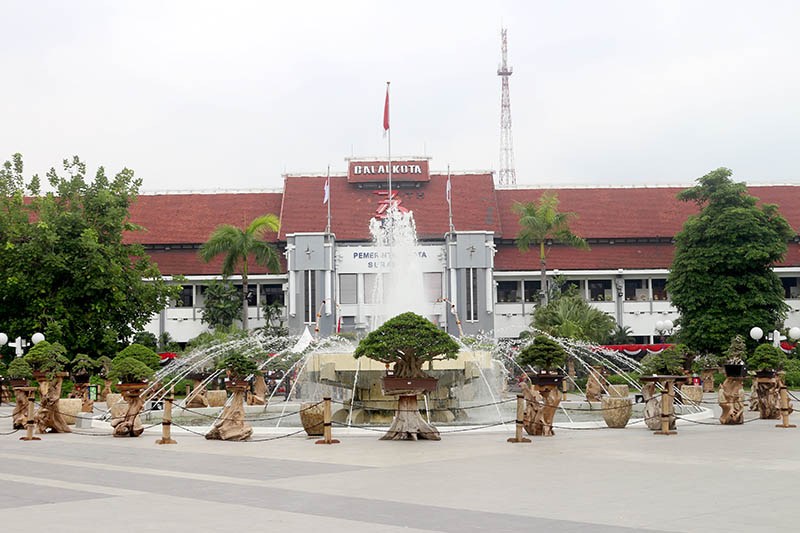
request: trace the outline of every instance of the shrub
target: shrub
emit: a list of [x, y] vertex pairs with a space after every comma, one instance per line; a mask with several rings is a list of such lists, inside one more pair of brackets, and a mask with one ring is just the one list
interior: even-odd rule
[[88, 375], [96, 368], [97, 364], [89, 355], [81, 353], [75, 356], [72, 361], [70, 367], [73, 375]]
[[539, 335], [534, 338], [533, 343], [529, 344], [519, 353], [518, 360], [519, 364], [524, 367], [528, 366], [532, 366], [541, 371], [552, 371], [557, 369], [565, 364], [567, 354], [563, 347], [554, 340], [544, 335]]
[[32, 370], [30, 366], [24, 358], [18, 357], [13, 360], [8, 366], [7, 371], [7, 377], [14, 379], [32, 379], [33, 377]]
[[744, 364], [744, 361], [747, 357], [747, 351], [745, 341], [743, 336], [738, 334], [732, 338], [731, 343], [727, 351], [727, 357], [726, 364]]
[[24, 357], [33, 372], [42, 372], [48, 374], [48, 379], [53, 377], [57, 372], [62, 372], [69, 361], [66, 357], [66, 350], [64, 346], [59, 343], [51, 343], [45, 340], [43, 340], [33, 346]]
[[644, 357], [641, 362], [642, 367], [641, 372], [642, 375], [679, 375], [683, 373], [685, 359], [687, 351], [685, 345], [676, 345], [665, 349], [659, 353], [651, 353]]
[[780, 370], [783, 366], [786, 359], [785, 355], [781, 349], [769, 344], [761, 344], [756, 349], [752, 355], [747, 360], [748, 367], [752, 370], [759, 371], [769, 371]]
[[112, 360], [109, 356], [99, 356], [96, 361], [97, 367], [99, 370], [99, 375], [102, 377], [107, 377], [110, 371]]
[[698, 372], [708, 368], [719, 368], [721, 358], [714, 354], [709, 353], [705, 353], [695, 358], [692, 363], [692, 369], [694, 372]]
[[132, 383], [145, 382], [152, 378], [155, 373], [153, 369], [143, 362], [135, 357], [126, 357], [119, 355], [112, 360], [109, 376], [112, 379], [122, 383]]
[[218, 363], [217, 367], [221, 369], [227, 369], [230, 373], [230, 377], [236, 379], [244, 379], [258, 370], [258, 366], [252, 358], [246, 356], [239, 352], [232, 352], [221, 359]]
[[137, 343], [133, 343], [119, 352], [115, 360], [118, 358], [133, 358], [138, 360], [153, 370], [158, 370], [160, 366], [160, 357], [151, 349]]

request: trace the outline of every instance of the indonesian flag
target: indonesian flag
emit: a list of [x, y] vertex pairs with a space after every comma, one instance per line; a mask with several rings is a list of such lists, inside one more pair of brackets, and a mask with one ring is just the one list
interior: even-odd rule
[[446, 199], [449, 205], [450, 203], [451, 205], [451, 179], [449, 174], [448, 173], [448, 178], [446, 184]]
[[389, 82], [387, 82], [384, 110], [383, 119], [383, 124], [384, 132], [388, 131], [390, 126], [389, 123]]
[[330, 188], [329, 175], [326, 179], [324, 186], [324, 193], [323, 204], [327, 204], [329, 200], [330, 196]]

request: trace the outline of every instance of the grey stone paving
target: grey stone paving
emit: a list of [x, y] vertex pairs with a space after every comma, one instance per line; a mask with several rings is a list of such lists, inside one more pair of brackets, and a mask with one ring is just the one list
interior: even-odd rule
[[[756, 421], [740, 426], [679, 424], [677, 436], [655, 436], [646, 429], [559, 431], [553, 438], [535, 438], [531, 444], [507, 444], [514, 429], [446, 434], [440, 442], [382, 442], [375, 433], [339, 432], [340, 445], [323, 446], [299, 436], [267, 442], [231, 443], [212, 441], [176, 430], [177, 445], [159, 446], [154, 443], [160, 433], [155, 427], [136, 439], [119, 439], [108, 436], [44, 435], [39, 442], [18, 441], [18, 435], [0, 436], [0, 522], [3, 531], [55, 529], [59, 531], [122, 530], [210, 531], [215, 530], [444, 532], [505, 531], [603, 532], [624, 531], [796, 531], [797, 476], [800, 472], [800, 432], [775, 428], [775, 421]], [[0, 433], [10, 430], [10, 420], [0, 417]]]

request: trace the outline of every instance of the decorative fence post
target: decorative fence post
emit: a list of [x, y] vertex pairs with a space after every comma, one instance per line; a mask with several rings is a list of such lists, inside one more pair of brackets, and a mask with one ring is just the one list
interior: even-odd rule
[[155, 442], [160, 445], [165, 444], [176, 444], [177, 442], [171, 438], [172, 409], [174, 398], [174, 387], [170, 389], [170, 393], [164, 405], [164, 412], [162, 418], [162, 438]]
[[332, 424], [331, 419], [331, 398], [326, 396], [323, 400], [323, 439], [315, 441], [315, 444], [332, 444], [339, 443], [339, 440], [331, 438], [331, 428]]
[[34, 415], [34, 408], [36, 387], [25, 387], [28, 400], [28, 412], [26, 426], [26, 436], [20, 438], [20, 440], [30, 441], [37, 440], [41, 440], [40, 438], [33, 435], [33, 429], [35, 424]]
[[524, 417], [524, 395], [517, 395], [516, 424], [516, 428], [515, 437], [509, 438], [508, 437], [507, 442], [514, 443], [527, 442], [531, 442], [531, 440], [522, 436]]
[[789, 403], [787, 387], [784, 380], [779, 378], [780, 408], [782, 419], [782, 424], [777, 424], [776, 427], [787, 428], [795, 428], [796, 424], [789, 424], [789, 417], [791, 410], [789, 406]]

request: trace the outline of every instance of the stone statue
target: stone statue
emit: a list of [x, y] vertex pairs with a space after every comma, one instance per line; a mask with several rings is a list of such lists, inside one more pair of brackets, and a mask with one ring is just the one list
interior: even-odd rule
[[719, 388], [718, 395], [718, 399], [722, 412], [719, 419], [721, 424], [729, 425], [742, 424], [744, 420], [744, 405], [745, 395], [743, 389], [742, 378], [736, 378], [728, 377]]

